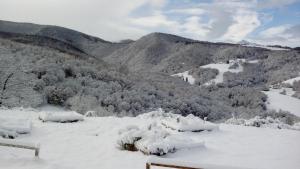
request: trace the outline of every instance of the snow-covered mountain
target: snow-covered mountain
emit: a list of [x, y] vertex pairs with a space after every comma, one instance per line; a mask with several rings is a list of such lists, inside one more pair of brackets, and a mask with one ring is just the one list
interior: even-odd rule
[[253, 47], [266, 48], [264, 49], [275, 50], [289, 50], [292, 49], [288, 47], [284, 47], [277, 45], [272, 46], [271, 44], [271, 46], [267, 45], [263, 45], [255, 43], [254, 43], [244, 40], [240, 41], [236, 44], [239, 44], [243, 46]]
[[[42, 38], [49, 38], [57, 40], [69, 45], [70, 45], [84, 53], [93, 56], [101, 58], [102, 57], [109, 54], [113, 51], [124, 46], [125, 43], [114, 43], [92, 36], [70, 29], [62, 27], [57, 26], [45, 25], [41, 25], [29, 23], [19, 23], [0, 20], [0, 31], [3, 35], [3, 33], [17, 34], [17, 36], [26, 35], [36, 36]], [[24, 41], [28, 41], [28, 38], [24, 40]], [[13, 37], [16, 38], [16, 36]]]
[[[249, 118], [259, 115], [273, 114], [284, 119], [288, 117], [297, 122], [297, 117], [286, 112], [282, 113], [274, 112], [267, 107], [267, 95], [260, 91], [269, 89], [269, 86], [297, 76], [300, 71], [300, 53], [296, 50], [270, 50], [265, 48], [243, 45], [224, 43], [215, 43], [199, 41], [164, 33], [152, 33], [137, 40], [118, 43], [113, 43], [69, 29], [60, 27], [1, 21], [0, 26], [0, 82], [1, 88], [0, 105], [7, 107], [25, 106], [38, 107], [45, 104], [58, 105], [82, 113], [92, 110], [96, 111], [98, 115], [115, 115], [124, 116], [128, 115], [135, 116], [153, 109], [158, 108], [185, 115], [192, 114], [215, 121], [230, 119], [233, 113], [240, 117]], [[299, 88], [294, 83], [291, 87], [298, 93]]]
[[256, 46], [262, 46], [262, 45], [255, 43], [250, 42], [245, 40], [242, 40], [237, 43], [238, 44], [243, 45]]

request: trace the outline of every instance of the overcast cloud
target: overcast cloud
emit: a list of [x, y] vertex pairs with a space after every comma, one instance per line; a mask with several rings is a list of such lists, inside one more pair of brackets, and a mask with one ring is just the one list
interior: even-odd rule
[[243, 40], [247, 40], [264, 44], [277, 44], [291, 46], [300, 46], [300, 38], [299, 34], [300, 22], [300, 15], [299, 14], [300, 4], [299, 0], [214, 0], [210, 1], [192, 0], [0, 0], [0, 19], [4, 20], [63, 26], [70, 28], [111, 41], [118, 41], [122, 39], [137, 39], [142, 36], [151, 32], [162, 32], [176, 34], [194, 39], [210, 41], [216, 41], [237, 42]]

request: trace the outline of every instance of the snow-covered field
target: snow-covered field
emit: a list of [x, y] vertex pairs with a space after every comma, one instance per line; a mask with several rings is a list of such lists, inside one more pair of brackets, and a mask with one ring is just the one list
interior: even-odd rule
[[[38, 119], [39, 111], [31, 109], [16, 109], [10, 110], [0, 109], [0, 117], [21, 118], [26, 118], [32, 120], [32, 130], [30, 134], [19, 135], [15, 140], [30, 142], [40, 142], [41, 147], [39, 159], [34, 157], [34, 152], [30, 150], [18, 149], [6, 147], [0, 147], [0, 169], [80, 169], [84, 168], [89, 169], [115, 169], [119, 168], [126, 169], [138, 169], [145, 168], [145, 164], [149, 157], [139, 152], [122, 151], [117, 148], [118, 132], [122, 129], [129, 125], [143, 126], [150, 119], [138, 117], [126, 117], [122, 118], [112, 117], [91, 117], [75, 123], [66, 123], [42, 122]], [[204, 141], [204, 146], [190, 149], [183, 149], [159, 158], [179, 161], [190, 162], [206, 166], [209, 164], [218, 166], [232, 166], [240, 168], [267, 169], [296, 169], [300, 168], [300, 132], [293, 130], [248, 127], [224, 124], [220, 124], [219, 130], [200, 132], [179, 132], [181, 136], [192, 139], [196, 141]]]

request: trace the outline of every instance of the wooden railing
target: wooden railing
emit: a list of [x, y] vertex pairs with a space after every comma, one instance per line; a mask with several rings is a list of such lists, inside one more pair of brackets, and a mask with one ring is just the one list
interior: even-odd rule
[[155, 157], [150, 157], [146, 163], [146, 169], [150, 169], [152, 165], [153, 166], [169, 168], [184, 169], [204, 169], [204, 167], [198, 167], [201, 165], [195, 163], [179, 161], [170, 159], [159, 158]]
[[0, 139], [0, 146], [4, 146], [17, 148], [30, 149], [35, 151], [35, 156], [37, 157], [39, 156], [39, 152], [40, 148], [39, 144], [29, 143], [24, 142], [20, 142], [13, 140], [4, 139]]
[[156, 166], [170, 168], [185, 169], [204, 169], [202, 168], [197, 168], [185, 166], [175, 165], [168, 164], [156, 163], [147, 162], [146, 165], [146, 169], [151, 169], [151, 166]]
[[177, 161], [176, 159], [160, 158], [152, 156], [152, 157], [149, 158], [146, 163], [146, 169], [151, 169], [151, 166], [156, 167], [168, 168], [181, 169], [221, 169], [227, 168], [234, 169], [249, 169], [251, 168], [243, 167], [228, 166], [211, 164], [200, 163], [196, 163], [185, 161]]

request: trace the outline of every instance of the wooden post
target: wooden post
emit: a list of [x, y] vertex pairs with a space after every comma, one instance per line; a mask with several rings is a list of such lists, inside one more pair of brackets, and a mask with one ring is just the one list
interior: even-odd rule
[[39, 155], [39, 148], [35, 149], [35, 157], [38, 157]]
[[146, 169], [150, 169], [150, 164], [148, 163], [146, 163]]

